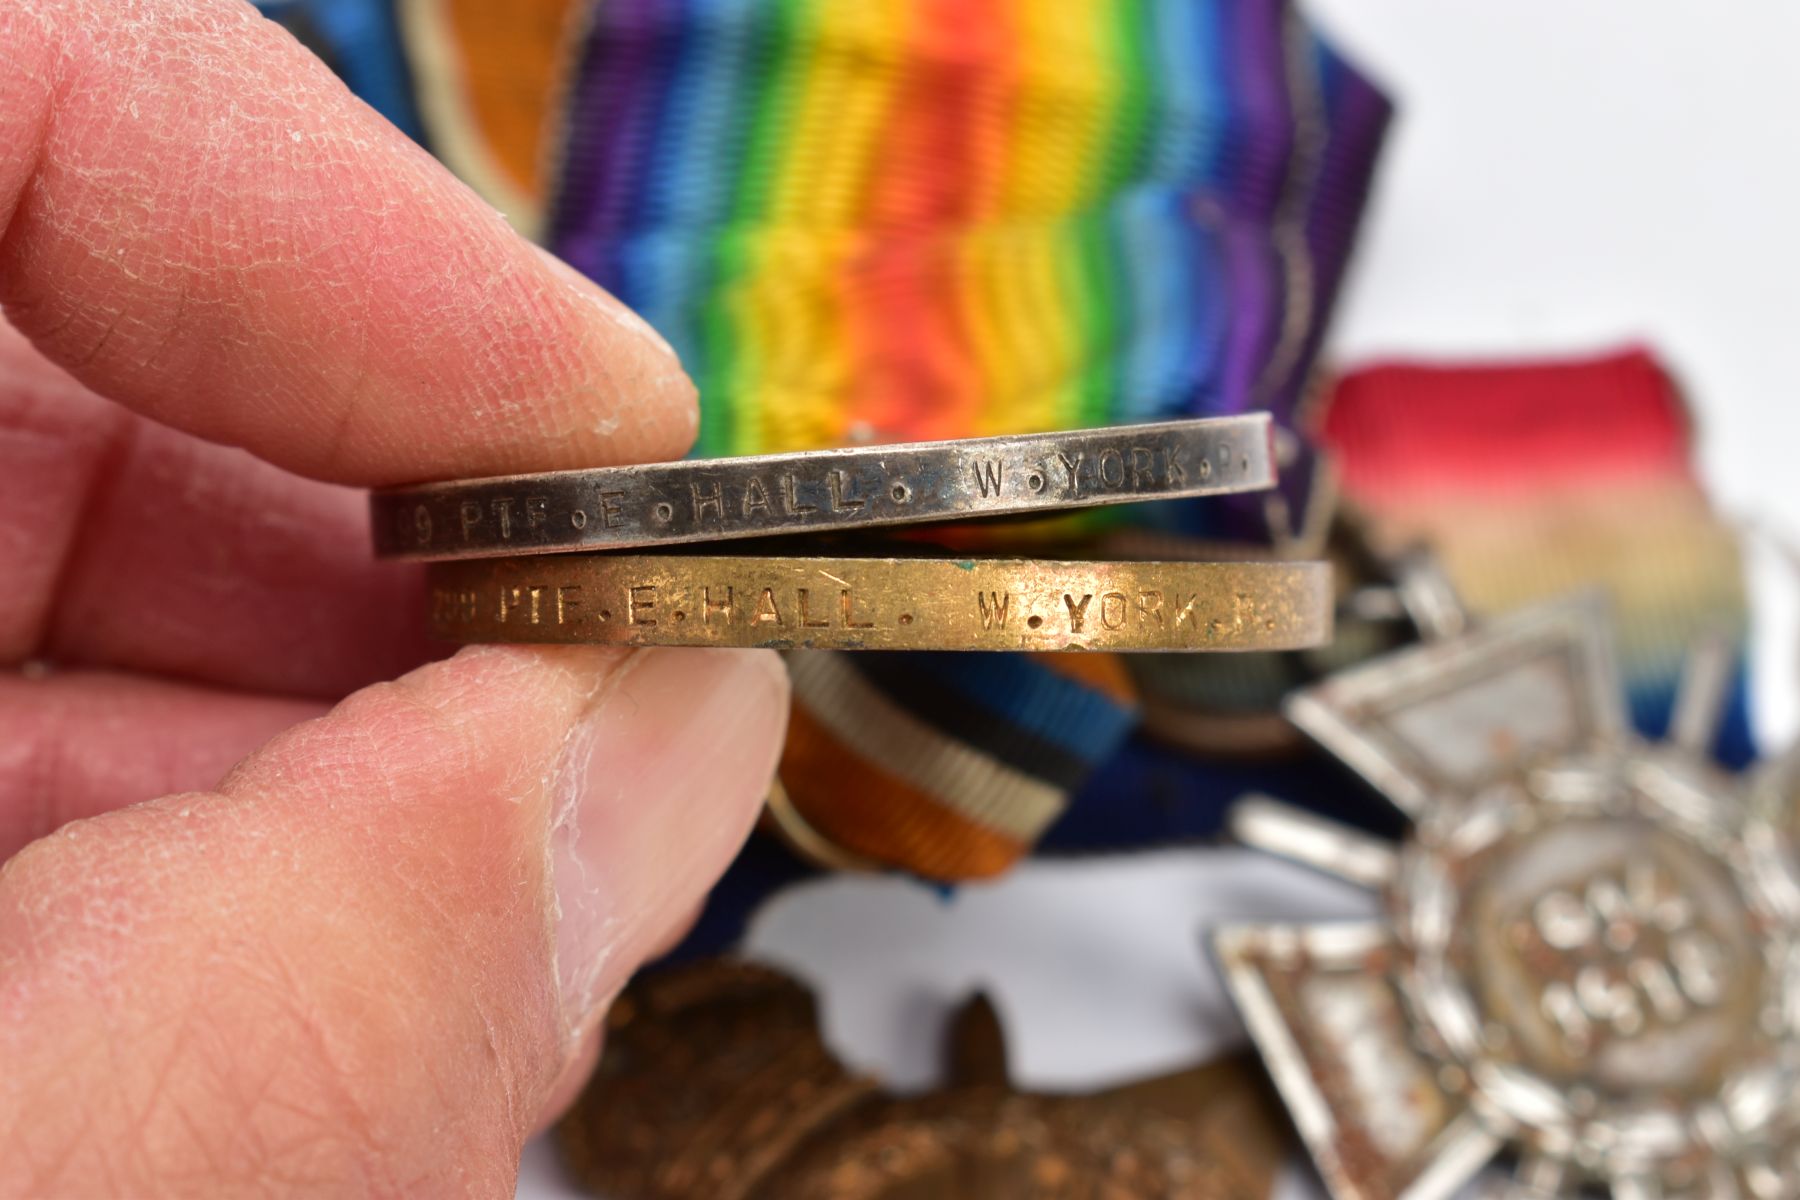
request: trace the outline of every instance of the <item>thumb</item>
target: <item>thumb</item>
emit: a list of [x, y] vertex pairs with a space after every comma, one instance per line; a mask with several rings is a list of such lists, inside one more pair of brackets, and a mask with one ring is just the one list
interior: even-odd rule
[[776, 757], [787, 711], [785, 672], [766, 652], [553, 650], [480, 647], [353, 695], [328, 715], [285, 732], [231, 773], [215, 793], [178, 795], [73, 824], [24, 850], [0, 874], [0, 1194], [199, 1193], [275, 1188], [346, 1193], [511, 1195], [520, 1148], [608, 998], [694, 908], [747, 833]]

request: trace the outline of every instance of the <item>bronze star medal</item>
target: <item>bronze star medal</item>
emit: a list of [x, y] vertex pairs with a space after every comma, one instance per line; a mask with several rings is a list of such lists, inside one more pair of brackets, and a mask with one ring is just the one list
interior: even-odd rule
[[1706, 759], [1729, 660], [1718, 652], [1692, 660], [1670, 743], [1648, 744], [1630, 732], [1603, 606], [1588, 600], [1560, 603], [1399, 652], [1335, 676], [1291, 703], [1292, 719], [1406, 812], [1413, 827], [1399, 848], [1266, 801], [1240, 807], [1233, 824], [1244, 839], [1380, 891], [1386, 919], [1369, 923], [1241, 926], [1218, 931], [1214, 943], [1231, 990], [1329, 1188], [1338, 1200], [1446, 1198], [1500, 1159], [1507, 1168], [1496, 1195], [1525, 1198], [1607, 1194], [1620, 1199], [1800, 1196], [1800, 955], [1795, 955], [1797, 890], [1785, 845], [1747, 786]]

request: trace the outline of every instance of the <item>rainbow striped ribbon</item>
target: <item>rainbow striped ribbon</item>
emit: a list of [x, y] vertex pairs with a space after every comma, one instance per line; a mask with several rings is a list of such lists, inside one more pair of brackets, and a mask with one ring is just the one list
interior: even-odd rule
[[[1294, 412], [1351, 243], [1388, 113], [1387, 102], [1278, 0], [608, 0], [590, 7], [567, 99], [560, 178], [548, 221], [550, 247], [632, 305], [670, 340], [701, 388], [703, 456], [1064, 428], [1269, 408], [1282, 420]], [[797, 702], [781, 774], [794, 809], [817, 831], [859, 854], [941, 879], [991, 875], [1010, 866], [1063, 810], [1069, 793], [1129, 735], [1137, 705], [1118, 661], [807, 657], [792, 660]], [[1165, 505], [1140, 516], [1192, 535], [1265, 535], [1259, 502]], [[1285, 473], [1299, 503], [1304, 464]]]
[[1387, 112], [1386, 102], [1276, 0], [609, 0], [594, 6], [570, 93], [562, 175], [548, 235], [552, 248], [637, 309], [669, 338], [701, 386], [703, 414], [698, 453], [706, 456], [1072, 427], [1291, 404], [1343, 264]]
[[[412, 61], [426, 93], [531, 192], [552, 57], [571, 63], [552, 239], [558, 249], [654, 318], [704, 384], [703, 453], [735, 453], [882, 438], [946, 436], [1269, 407], [1290, 423], [1353, 236], [1387, 111], [1385, 102], [1275, 0], [1009, 0], [965, 5], [949, 0], [605, 0], [530, 0], [529, 20], [505, 39], [518, 70], [493, 62], [494, 20], [476, 0], [401, 0]], [[1665, 372], [1642, 351], [1583, 362], [1481, 367], [1387, 366], [1356, 373], [1339, 384], [1317, 433], [1343, 463], [1345, 492], [1379, 540], [1433, 544], [1476, 610], [1498, 611], [1581, 584], [1605, 584], [1618, 602], [1626, 674], [1640, 728], [1661, 731], [1686, 643], [1701, 630], [1745, 630], [1737, 549], [1693, 479], [1688, 420]], [[836, 840], [944, 878], [992, 873], [1032, 844], [1093, 849], [1213, 833], [1221, 803], [1254, 786], [1319, 801], [1341, 791], [1308, 760], [1194, 763], [1131, 734], [1134, 704], [1117, 659], [821, 656], [795, 667], [798, 707], [786, 768], [813, 799], [807, 815]], [[265, 0], [323, 46], [364, 94], [411, 122], [388, 0]], [[1155, 678], [1176, 702], [1266, 703], [1291, 667], [1244, 661], [1239, 669]], [[759, 840], [736, 870], [759, 892], [800, 867]], [[1729, 763], [1752, 753], [1741, 686], [1718, 752]], [[1162, 505], [1180, 530], [1216, 532], [1219, 506]], [[567, 10], [588, 5], [578, 45], [564, 53], [552, 33]], [[746, 908], [730, 880], [707, 920], [731, 927]], [[905, 755], [877, 733], [904, 730]], [[417, 46], [417, 29], [449, 41]]]
[[[434, 150], [525, 229], [542, 215], [544, 115], [560, 107], [548, 241], [647, 316], [671, 339], [702, 389], [701, 455], [1070, 427], [1269, 407], [1285, 421], [1297, 405], [1361, 212], [1389, 106], [1280, 0], [527, 0], [500, 10], [479, 0], [273, 0], [301, 26], [322, 14], [370, 34], [334, 57], [355, 85], [406, 121], [420, 110]], [[1006, 664], [920, 659], [796, 668], [796, 732], [786, 766], [795, 807], [818, 826], [903, 866], [946, 877], [993, 873], [1020, 855], [1136, 720], [1131, 685], [1118, 661], [1016, 660]], [[1191, 536], [1266, 536], [1262, 500], [1142, 508], [1136, 517]], [[1113, 512], [1041, 529], [1010, 528], [1016, 551], [1120, 518]], [[1283, 471], [1290, 512], [1305, 504], [1304, 449]], [[872, 734], [880, 727], [910, 730], [905, 756]], [[391, 94], [410, 68], [418, 96]]]

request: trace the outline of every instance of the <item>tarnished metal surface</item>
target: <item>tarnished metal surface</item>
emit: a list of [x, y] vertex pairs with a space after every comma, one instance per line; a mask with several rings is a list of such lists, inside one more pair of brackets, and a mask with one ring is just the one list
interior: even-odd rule
[[1219, 932], [1215, 943], [1232, 990], [1333, 1194], [1341, 1200], [1431, 1200], [1451, 1195], [1507, 1148], [1518, 1157], [1505, 1195], [1569, 1198], [1602, 1187], [1621, 1200], [1713, 1196], [1768, 1200], [1800, 1194], [1800, 916], [1790, 844], [1738, 781], [1709, 765], [1687, 744], [1642, 744], [1627, 730], [1600, 609], [1580, 603], [1548, 607], [1349, 670], [1296, 701], [1294, 717], [1414, 817], [1413, 835], [1388, 859], [1357, 834], [1261, 802], [1235, 824], [1246, 840], [1383, 891], [1389, 922], [1354, 926], [1247, 926]]
[[851, 558], [589, 554], [433, 564], [431, 572], [433, 631], [443, 639], [468, 642], [581, 642], [632, 645], [744, 646], [831, 649], [1233, 651], [1314, 646], [1331, 636], [1332, 600], [1329, 568], [1323, 563], [1125, 563], [1003, 559]]
[[565, 1159], [576, 1177], [610, 1200], [746, 1200], [761, 1195], [761, 1181], [793, 1154], [805, 1139], [877, 1094], [874, 1080], [847, 1070], [822, 1042], [814, 997], [793, 979], [753, 964], [716, 961], [652, 972], [632, 983], [608, 1012], [602, 1057], [588, 1086], [556, 1131]]
[[1303, 926], [1267, 925], [1231, 927], [1215, 935], [1214, 947], [1230, 991], [1332, 1195], [1340, 1200], [1390, 1200], [1413, 1191], [1439, 1160], [1476, 1139], [1484, 1161], [1500, 1144], [1478, 1127], [1436, 1077], [1437, 1066], [1412, 1042], [1410, 1022], [1393, 976], [1400, 958], [1391, 929], [1375, 924]]
[[1269, 416], [1262, 413], [1051, 433], [698, 460], [460, 481], [378, 491], [370, 498], [375, 550], [382, 557], [438, 559], [639, 547], [807, 532], [817, 533], [1002, 514], [1035, 513], [1116, 503], [1266, 490], [1276, 482]]
[[1025, 1096], [998, 1085], [963, 1088], [922, 1098], [896, 1099], [858, 1111], [823, 1138], [811, 1142], [771, 1180], [757, 1200], [1067, 1200], [1261, 1200], [1269, 1195], [1284, 1150], [1272, 1115], [1264, 1110], [1254, 1073], [1233, 1062], [1183, 1081], [1193, 1094], [1159, 1106], [1119, 1094], [1076, 1097]]
[[1289, 699], [1286, 710], [1295, 723], [1364, 776], [1408, 814], [1464, 799], [1485, 782], [1514, 774], [1533, 761], [1607, 744], [1623, 736], [1627, 728], [1624, 699], [1603, 610], [1591, 599], [1542, 607], [1462, 637], [1424, 644], [1336, 674]]
[[715, 961], [656, 973], [632, 983], [609, 1021], [603, 1056], [592, 1083], [557, 1130], [574, 1175], [609, 1200], [1261, 1200], [1270, 1194], [1286, 1149], [1277, 1111], [1252, 1063], [1238, 1057], [1091, 1094], [1046, 1095], [1021, 1092], [1009, 1082], [1003, 1030], [996, 1009], [979, 995], [952, 1022], [944, 1087], [920, 1096], [887, 1095], [835, 1063], [819, 1038], [812, 999], [799, 984], [764, 968]]

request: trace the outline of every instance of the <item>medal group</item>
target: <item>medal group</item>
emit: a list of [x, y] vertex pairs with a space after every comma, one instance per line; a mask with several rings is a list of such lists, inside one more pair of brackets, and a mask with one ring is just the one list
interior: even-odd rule
[[[489, 479], [380, 492], [371, 500], [378, 554], [458, 560], [432, 567], [432, 628], [448, 640], [836, 649], [1197, 651], [1301, 648], [1329, 638], [1332, 601], [1329, 573], [1321, 563], [1068, 561], [933, 555], [928, 542], [886, 547], [858, 536], [863, 529], [1006, 515], [1029, 516], [1111, 504], [1263, 491], [1276, 484], [1271, 425], [1266, 413], [1034, 435], [765, 455]], [[641, 548], [808, 535], [825, 539], [830, 553], [785, 551], [781, 539], [752, 554], [646, 552]]]
[[[1379, 365], [1329, 378], [1317, 362], [1379, 161], [1390, 101], [1286, 0], [1037, 0], [967, 5], [405, 0], [262, 0], [374, 102], [547, 247], [647, 318], [698, 383], [703, 418], [692, 460], [396, 487], [371, 499], [376, 553], [430, 563], [429, 625], [446, 641], [777, 648], [794, 682], [788, 742], [763, 820], [677, 952], [644, 972], [614, 1005], [596, 1078], [554, 1135], [573, 1174], [610, 1200], [1263, 1199], [1299, 1145], [1335, 1200], [1785, 1198], [1800, 1192], [1800, 750], [1758, 765], [1743, 686], [1748, 613], [1739, 544], [1695, 480], [1692, 419], [1669, 372], [1646, 350], [1525, 364]], [[1342, 922], [1233, 921], [1194, 933], [1248, 1031], [1245, 1052], [1087, 1094], [1041, 1095], [1010, 1081], [1000, 1007], [977, 995], [948, 1023], [939, 1088], [898, 1095], [831, 1052], [805, 984], [737, 957], [749, 922], [773, 895], [831, 872], [896, 872], [937, 890], [999, 876], [1030, 855], [1109, 855], [1225, 839], [1344, 879], [1378, 898], [1377, 918]]]

